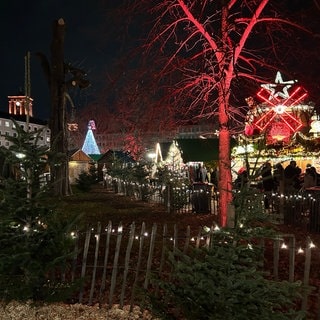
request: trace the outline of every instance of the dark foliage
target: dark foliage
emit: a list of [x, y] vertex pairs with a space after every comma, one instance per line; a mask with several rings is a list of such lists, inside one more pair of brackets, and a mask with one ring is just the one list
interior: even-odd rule
[[44, 179], [50, 161], [58, 158], [50, 154], [48, 147], [38, 145], [41, 132], [26, 132], [15, 122], [16, 133], [14, 137], [6, 137], [11, 144], [10, 148], [0, 147], [0, 153], [4, 160], [3, 166], [6, 170], [2, 177], [0, 212], [0, 299], [9, 300], [13, 299], [22, 300], [30, 299], [51, 301], [64, 299], [71, 289], [72, 285], [65, 286], [60, 275], [70, 267], [66, 264], [67, 258], [71, 256], [73, 245], [73, 240], [70, 234], [73, 222], [61, 219], [57, 215], [53, 206], [49, 206], [46, 201], [49, 197], [50, 183]]
[[234, 227], [215, 231], [211, 231], [211, 237], [210, 246], [192, 250], [186, 253], [176, 250], [168, 252], [168, 264], [172, 272], [169, 279], [163, 274], [161, 276], [155, 275], [153, 280], [154, 287], [161, 289], [149, 296], [150, 308], [164, 319], [194, 319], [235, 320], [256, 319], [258, 314], [260, 320], [279, 319], [305, 319], [305, 313], [296, 310], [296, 301], [300, 299], [303, 288], [300, 282], [275, 281], [269, 279], [267, 275], [263, 270], [263, 250], [259, 243], [259, 239], [274, 236], [274, 230], [264, 227], [267, 218], [260, 214], [259, 204], [262, 200], [252, 195], [256, 192], [248, 188], [244, 188], [234, 195], [235, 212]]

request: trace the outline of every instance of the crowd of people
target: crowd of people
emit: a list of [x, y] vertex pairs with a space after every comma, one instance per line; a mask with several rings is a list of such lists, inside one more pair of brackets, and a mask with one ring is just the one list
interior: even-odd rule
[[[258, 186], [265, 194], [265, 207], [269, 208], [269, 200], [273, 192], [288, 194], [306, 190], [313, 187], [320, 186], [320, 176], [315, 167], [310, 164], [307, 165], [304, 173], [298, 165], [295, 160], [291, 160], [289, 164], [284, 167], [280, 162], [273, 167], [269, 161], [265, 162], [259, 170]], [[248, 174], [245, 168], [241, 168], [238, 173], [237, 179], [235, 181], [235, 188], [239, 189], [248, 182]]]

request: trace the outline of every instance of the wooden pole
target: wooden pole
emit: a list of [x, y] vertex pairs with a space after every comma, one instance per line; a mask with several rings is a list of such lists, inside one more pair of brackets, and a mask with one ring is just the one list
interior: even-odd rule
[[69, 180], [68, 157], [68, 144], [66, 118], [66, 92], [65, 75], [64, 52], [65, 21], [61, 18], [53, 23], [53, 38], [51, 46], [51, 55], [52, 57], [51, 66], [50, 89], [51, 93], [51, 115], [50, 119], [51, 139], [51, 148], [54, 153], [64, 155], [64, 158], [59, 166], [52, 166], [51, 171], [52, 179], [54, 183], [54, 194], [60, 196], [71, 195], [71, 190]]

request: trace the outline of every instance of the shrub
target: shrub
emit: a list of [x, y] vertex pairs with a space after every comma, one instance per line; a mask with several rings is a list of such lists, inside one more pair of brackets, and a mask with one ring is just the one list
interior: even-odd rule
[[59, 300], [64, 298], [66, 293], [70, 291], [72, 286], [66, 286], [59, 276], [68, 268], [67, 260], [71, 257], [74, 246], [70, 233], [75, 221], [69, 220], [61, 221], [55, 211], [54, 206], [50, 207], [46, 202], [50, 194], [50, 185], [41, 181], [41, 177], [48, 166], [49, 159], [56, 158], [51, 155], [48, 146], [39, 146], [37, 142], [42, 132], [26, 132], [16, 123], [17, 136], [13, 137], [5, 136], [11, 143], [10, 148], [0, 147], [0, 153], [3, 160], [2, 167], [6, 173], [2, 178], [0, 212], [0, 299], [9, 300], [13, 299], [20, 300]]
[[84, 192], [86, 192], [90, 191], [93, 185], [97, 183], [97, 177], [95, 173], [89, 172], [83, 172], [85, 171], [81, 172], [76, 180], [78, 189]]
[[148, 298], [153, 312], [159, 315], [164, 319], [184, 319], [242, 320], [255, 319], [266, 320], [305, 319], [305, 313], [295, 310], [296, 302], [302, 292], [301, 282], [290, 283], [285, 281], [271, 281], [263, 271], [263, 252], [261, 247], [257, 245], [259, 239], [274, 235], [275, 231], [265, 225], [267, 216], [261, 212], [262, 198], [255, 196], [256, 190], [249, 188], [244, 188], [238, 192], [234, 194], [234, 205], [235, 213], [233, 228], [225, 228], [219, 231], [210, 232], [210, 247], [206, 248], [195, 249], [187, 254], [176, 250], [169, 252], [167, 261], [172, 272], [169, 279], [155, 275], [153, 281], [160, 289], [158, 294], [150, 294]]
[[266, 279], [260, 268], [260, 254], [258, 248], [250, 248], [246, 245], [234, 245], [222, 242], [216, 243], [211, 249], [196, 249], [191, 253], [187, 255], [181, 252], [169, 253], [169, 260], [172, 271], [169, 281], [157, 278], [155, 284], [159, 285], [161, 294], [149, 296], [153, 312], [165, 319], [188, 319], [241, 320], [254, 319], [258, 317], [262, 320], [277, 319], [303, 319], [302, 314], [295, 311], [295, 300], [299, 297], [300, 283], [277, 282]]

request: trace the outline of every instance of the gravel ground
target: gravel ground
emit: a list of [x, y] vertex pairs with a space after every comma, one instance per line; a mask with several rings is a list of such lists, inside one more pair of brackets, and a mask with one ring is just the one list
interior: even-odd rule
[[129, 313], [130, 306], [125, 306], [121, 310], [118, 305], [114, 305], [109, 311], [106, 307], [99, 308], [99, 306], [90, 306], [79, 304], [74, 304], [72, 305], [60, 303], [54, 304], [46, 304], [39, 306], [34, 306], [30, 303], [19, 303], [14, 301], [7, 304], [0, 303], [0, 319], [3, 320], [90, 320], [137, 319], [156, 320], [147, 310], [143, 311], [137, 306], [133, 308], [133, 312]]

